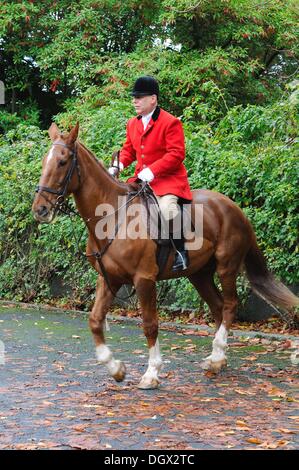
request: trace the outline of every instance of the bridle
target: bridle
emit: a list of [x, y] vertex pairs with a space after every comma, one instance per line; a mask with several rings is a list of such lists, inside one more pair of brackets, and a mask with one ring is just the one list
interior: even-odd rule
[[44, 193], [44, 192], [52, 194], [57, 195], [57, 199], [54, 203], [51, 201], [43, 194], [42, 195], [47, 202], [54, 208], [55, 213], [58, 211], [65, 212], [66, 206], [65, 198], [68, 188], [70, 182], [76, 168], [77, 172], [79, 181], [79, 187], [81, 183], [80, 169], [77, 156], [77, 144], [75, 143], [73, 148], [69, 147], [66, 143], [57, 142], [52, 144], [53, 146], [58, 145], [62, 146], [68, 149], [72, 158], [71, 164], [68, 170], [66, 175], [61, 183], [62, 189], [58, 190], [45, 186], [37, 186], [35, 192], [40, 193]]

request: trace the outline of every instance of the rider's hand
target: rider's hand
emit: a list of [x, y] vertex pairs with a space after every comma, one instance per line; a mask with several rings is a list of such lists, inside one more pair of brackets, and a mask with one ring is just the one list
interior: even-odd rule
[[145, 168], [137, 175], [139, 180], [150, 183], [154, 178], [154, 174], [152, 172], [149, 168]]
[[115, 160], [113, 166], [108, 168], [108, 171], [110, 175], [115, 176], [120, 172], [123, 170], [124, 166], [122, 162], [119, 162], [119, 167], [117, 160]]
[[109, 167], [108, 169], [108, 173], [113, 176], [116, 176], [118, 173], [118, 168], [114, 167]]

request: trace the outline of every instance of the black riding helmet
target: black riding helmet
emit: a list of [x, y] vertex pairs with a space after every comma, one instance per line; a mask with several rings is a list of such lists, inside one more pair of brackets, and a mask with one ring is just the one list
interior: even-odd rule
[[157, 80], [150, 76], [142, 76], [135, 81], [134, 87], [131, 93], [132, 96], [137, 97], [155, 95], [159, 96], [159, 86]]

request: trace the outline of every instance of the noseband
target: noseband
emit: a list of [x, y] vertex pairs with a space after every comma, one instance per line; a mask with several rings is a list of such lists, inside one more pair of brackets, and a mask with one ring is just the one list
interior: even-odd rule
[[46, 186], [37, 186], [35, 192], [39, 193], [46, 192], [52, 194], [54, 194], [58, 196], [54, 204], [50, 201], [43, 194], [43, 196], [52, 206], [56, 210], [60, 208], [63, 205], [68, 186], [73, 175], [75, 168], [77, 171], [79, 182], [79, 187], [81, 182], [80, 179], [80, 170], [77, 157], [77, 146], [75, 142], [74, 149], [72, 149], [66, 144], [57, 142], [52, 144], [53, 146], [58, 145], [62, 146], [70, 150], [70, 154], [72, 157], [72, 161], [67, 173], [61, 185], [63, 189], [59, 190], [53, 189]]

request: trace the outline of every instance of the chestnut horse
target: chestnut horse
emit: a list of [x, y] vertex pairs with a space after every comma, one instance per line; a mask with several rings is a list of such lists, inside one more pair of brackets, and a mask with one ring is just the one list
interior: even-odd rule
[[[227, 197], [217, 192], [206, 190], [193, 190], [192, 213], [193, 219], [198, 206], [203, 208], [203, 227], [202, 244], [200, 248], [189, 252], [190, 263], [188, 269], [175, 274], [171, 270], [174, 255], [172, 251], [161, 275], [156, 260], [157, 243], [148, 236], [144, 238], [121, 238], [118, 233], [113, 241], [108, 246], [107, 241], [96, 236], [96, 224], [99, 219], [95, 217], [97, 205], [106, 203], [117, 209], [118, 197], [125, 197], [132, 188], [129, 184], [122, 183], [110, 176], [106, 169], [84, 145], [77, 140], [79, 123], [68, 133], [61, 133], [55, 123], [49, 129], [52, 146], [43, 160], [42, 174], [32, 208], [36, 220], [42, 223], [50, 223], [56, 214], [57, 204], [73, 193], [77, 209], [85, 222], [89, 233], [86, 254], [96, 253], [102, 250], [106, 251], [102, 258], [102, 267], [106, 273], [105, 277], [96, 257], [92, 256], [87, 257], [98, 274], [95, 303], [91, 312], [89, 322], [96, 346], [96, 355], [99, 362], [105, 365], [116, 381], [123, 381], [126, 372], [125, 365], [120, 361], [115, 359], [111, 350], [105, 343], [104, 333], [105, 317], [116, 293], [123, 284], [129, 284], [135, 287], [142, 311], [143, 326], [149, 349], [149, 358], [148, 367], [138, 386], [143, 389], [157, 388], [159, 383], [158, 375], [162, 364], [158, 339], [158, 317], [156, 307], [156, 280], [186, 276], [210, 308], [216, 323], [216, 332], [212, 347], [212, 353], [203, 362], [203, 366], [216, 373], [227, 364], [226, 355], [228, 332], [232, 324], [237, 307], [237, 299], [236, 282], [239, 271], [244, 265], [252, 288], [266, 300], [287, 311], [291, 310], [299, 301], [282, 283], [276, 280], [268, 270], [263, 256], [257, 245], [256, 239], [252, 226], [238, 206]], [[222, 291], [219, 291], [214, 282], [214, 273], [219, 275]]]

